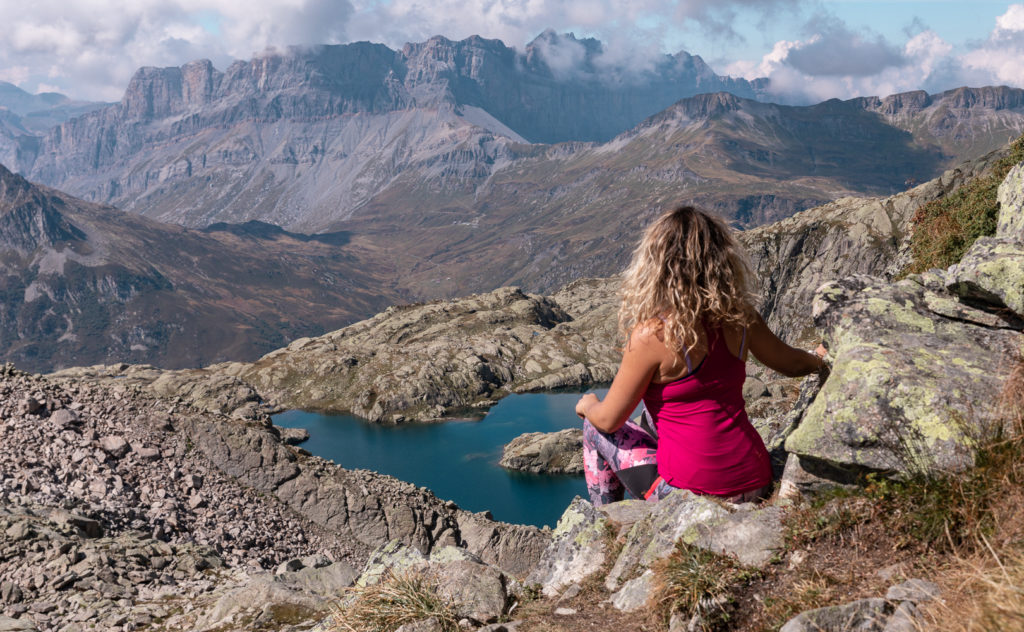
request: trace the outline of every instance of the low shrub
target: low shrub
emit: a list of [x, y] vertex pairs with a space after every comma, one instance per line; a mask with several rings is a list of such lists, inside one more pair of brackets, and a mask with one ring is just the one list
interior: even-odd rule
[[1011, 168], [1024, 160], [1024, 135], [1011, 144], [1008, 154], [994, 164], [989, 175], [977, 178], [944, 197], [925, 204], [918, 208], [912, 219], [912, 231], [911, 246], [912, 262], [902, 273], [920, 273], [932, 268], [945, 268], [958, 262], [978, 237], [994, 235], [996, 229], [998, 213], [997, 189]]

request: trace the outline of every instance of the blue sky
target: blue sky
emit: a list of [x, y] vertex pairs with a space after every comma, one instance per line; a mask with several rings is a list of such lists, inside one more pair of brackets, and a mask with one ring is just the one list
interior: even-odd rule
[[909, 0], [890, 2], [862, 0], [517, 0], [246, 0], [135, 0], [130, 4], [115, 0], [0, 0], [0, 15], [15, 16], [0, 43], [0, 78], [31, 92], [54, 90], [82, 99], [117, 100], [137, 67], [180, 65], [192, 59], [209, 58], [221, 69], [234, 59], [246, 59], [265, 50], [295, 44], [342, 43], [367, 39], [396, 47], [440, 34], [457, 40], [475, 33], [520, 48], [546, 28], [595, 37], [605, 42], [607, 64], [640, 71], [658, 56], [683, 50], [702, 56], [719, 73], [750, 78], [769, 77], [777, 101], [797, 103], [924, 89], [933, 92], [963, 85], [1024, 84], [1024, 2]]

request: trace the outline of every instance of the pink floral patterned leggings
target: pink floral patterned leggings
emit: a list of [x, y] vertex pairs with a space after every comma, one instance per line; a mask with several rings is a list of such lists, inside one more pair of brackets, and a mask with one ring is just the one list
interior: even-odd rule
[[627, 420], [623, 426], [613, 433], [604, 433], [598, 430], [588, 421], [583, 421], [583, 451], [584, 473], [589, 495], [593, 505], [597, 506], [623, 499], [626, 491], [634, 498], [656, 501], [673, 489], [662, 480], [652, 492], [651, 488], [658, 479], [656, 459], [657, 439], [631, 420]]

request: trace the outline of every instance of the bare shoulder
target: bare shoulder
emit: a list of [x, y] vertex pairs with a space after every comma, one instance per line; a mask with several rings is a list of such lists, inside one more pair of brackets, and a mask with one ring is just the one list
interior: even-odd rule
[[664, 324], [658, 319], [651, 319], [641, 323], [630, 333], [629, 345], [641, 348], [649, 348], [655, 345], [659, 346], [663, 346], [663, 337]]

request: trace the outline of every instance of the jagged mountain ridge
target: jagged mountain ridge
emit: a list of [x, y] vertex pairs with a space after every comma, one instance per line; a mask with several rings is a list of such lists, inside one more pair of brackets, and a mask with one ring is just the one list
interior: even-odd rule
[[311, 238], [260, 225], [216, 226], [201, 232], [88, 203], [47, 188], [36, 186], [0, 166], [0, 358], [31, 370], [51, 370], [61, 366], [127, 361], [182, 367], [242, 356], [254, 357], [298, 335], [318, 333], [336, 324], [351, 322], [401, 297], [387, 288], [378, 258], [371, 248], [342, 233]]
[[[793, 213], [844, 196], [891, 195], [916, 182], [930, 180], [949, 166], [974, 157], [958, 147], [1000, 146], [1024, 132], [1024, 91], [1001, 88], [954, 90], [938, 95], [911, 94], [796, 107], [760, 103], [722, 93], [686, 98], [605, 144], [558, 145], [538, 148], [508, 164], [504, 155], [489, 162], [483, 149], [477, 149], [475, 164], [482, 170], [491, 164], [497, 165], [486, 179], [448, 181], [424, 177], [421, 170], [411, 169], [395, 177], [387, 188], [349, 219], [330, 226], [377, 236], [381, 243], [395, 244], [397, 256], [407, 258], [402, 286], [427, 297], [456, 296], [461, 292], [514, 284], [547, 293], [581, 276], [605, 276], [621, 270], [645, 223], [666, 207], [683, 201], [697, 203], [748, 227], [777, 221]], [[985, 127], [988, 141], [967, 143], [973, 129]], [[971, 101], [980, 102], [980, 109], [963, 106]], [[920, 140], [899, 125], [917, 131]]]
[[[139, 70], [121, 103], [69, 121], [40, 140], [30, 171], [34, 179], [98, 202], [112, 203], [163, 221], [198, 227], [255, 220], [303, 232], [346, 231], [394, 252], [395, 283], [417, 298], [450, 297], [510, 284], [547, 292], [581, 276], [610, 275], [622, 266], [640, 226], [653, 214], [681, 200], [698, 202], [749, 228], [844, 195], [891, 194], [934, 176], [948, 166], [991, 150], [1024, 131], [1024, 91], [1005, 88], [960, 89], [932, 96], [919, 92], [798, 107], [771, 105], [721, 92], [685, 98], [606, 142], [530, 143], [517, 118], [554, 129], [628, 115], [635, 96], [656, 102], [642, 85], [712, 88], [722, 84], [699, 59], [678, 54], [645, 76], [677, 79], [629, 84], [622, 76], [598, 81], [598, 57], [586, 58], [571, 78], [544, 62], [545, 47], [568, 42], [595, 53], [600, 44], [547, 33], [520, 54], [496, 41], [472, 38], [456, 43], [440, 37], [399, 50], [363, 43], [268, 55], [218, 71], [205, 60], [176, 68]], [[552, 100], [570, 107], [549, 107]]]
[[[521, 54], [498, 41], [472, 37], [457, 43], [438, 37], [394, 51], [382, 45], [363, 43], [298, 50], [237, 62], [221, 73], [207, 61], [196, 61], [179, 68], [143, 68], [131, 80], [122, 102], [51, 130], [34, 156], [24, 150], [14, 168], [32, 178], [85, 198], [195, 227], [218, 221], [265, 220], [293, 229], [316, 231], [328, 220], [340, 220], [387, 185], [389, 179], [424, 155], [450, 161], [460, 144], [487, 146], [513, 141], [606, 140], [682, 97], [702, 91], [727, 89], [750, 97], [756, 94], [754, 84], [715, 75], [700, 58], [683, 53], [666, 57], [651, 69], [614, 82], [592, 68], [601, 44], [545, 32]], [[580, 72], [569, 78], [550, 68], [545, 60], [545, 48], [567, 44], [587, 47]], [[194, 176], [206, 176], [211, 182], [191, 183]]]

